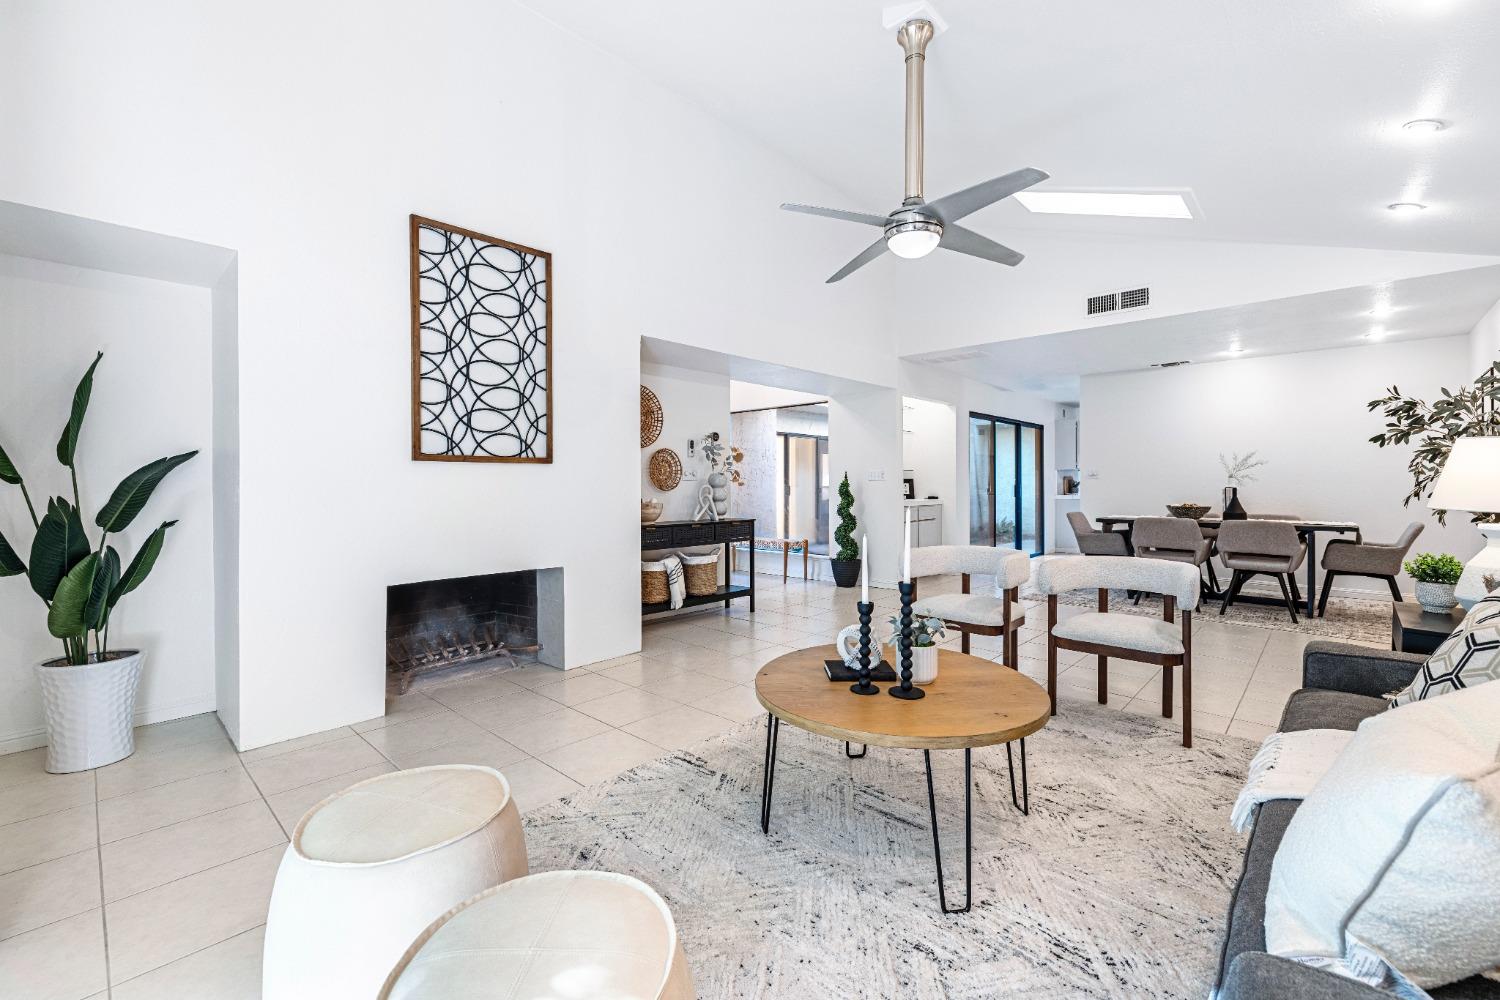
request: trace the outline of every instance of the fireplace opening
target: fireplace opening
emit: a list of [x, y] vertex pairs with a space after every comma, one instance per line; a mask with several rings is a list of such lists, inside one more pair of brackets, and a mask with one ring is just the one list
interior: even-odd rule
[[561, 569], [508, 572], [395, 585], [387, 588], [386, 646], [388, 683], [395, 693], [405, 693], [419, 677], [450, 678], [475, 672], [510, 669], [529, 661], [561, 666]]

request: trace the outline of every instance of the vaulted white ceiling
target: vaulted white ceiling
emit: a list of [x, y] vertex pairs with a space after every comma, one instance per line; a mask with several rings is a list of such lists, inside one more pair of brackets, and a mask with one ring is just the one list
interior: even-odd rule
[[[951, 28], [934, 41], [928, 59], [928, 197], [1027, 165], [1048, 171], [1050, 188], [1188, 188], [1203, 214], [1194, 221], [1086, 219], [1033, 215], [1009, 201], [972, 217], [973, 228], [999, 239], [1027, 230], [1500, 254], [1500, 58], [1500, 4], [1485, 0], [1095, 0], [1042, 3], [1023, 0], [937, 0]], [[901, 200], [902, 84], [900, 51], [881, 23], [881, 0], [764, 0], [752, 5], [663, 0], [648, 6], [605, 0], [525, 0], [527, 6], [572, 30], [848, 192], [847, 208], [885, 213]], [[1401, 122], [1420, 117], [1441, 117], [1452, 127], [1422, 138], [1400, 130]], [[1396, 216], [1384, 207], [1402, 199], [1426, 202], [1431, 208], [1413, 217]], [[851, 232], [851, 257], [866, 234]], [[803, 200], [807, 193], [788, 190], [785, 200]], [[806, 226], [838, 224], [806, 218]]]

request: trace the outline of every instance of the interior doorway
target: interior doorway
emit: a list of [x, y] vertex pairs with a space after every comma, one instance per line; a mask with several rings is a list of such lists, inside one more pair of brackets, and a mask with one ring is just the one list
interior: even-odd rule
[[809, 539], [811, 553], [827, 556], [829, 549], [829, 487], [828, 439], [826, 432], [826, 406], [818, 406], [823, 412], [824, 432], [821, 436], [803, 432], [778, 430], [779, 470], [777, 496], [778, 500], [776, 516], [780, 538]]
[[970, 544], [1014, 548], [1034, 556], [1042, 554], [1045, 537], [1045, 517], [1043, 501], [1043, 427], [1039, 424], [971, 411], [969, 425], [970, 481]]

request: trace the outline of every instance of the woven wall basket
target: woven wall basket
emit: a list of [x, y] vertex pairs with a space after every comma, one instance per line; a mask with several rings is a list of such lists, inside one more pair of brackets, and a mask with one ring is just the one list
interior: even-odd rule
[[640, 445], [643, 449], [654, 443], [660, 437], [664, 418], [662, 405], [657, 395], [648, 387], [640, 385]]
[[664, 448], [653, 452], [649, 461], [649, 477], [653, 485], [662, 492], [670, 492], [680, 484], [682, 476], [682, 464], [677, 454], [670, 449]]

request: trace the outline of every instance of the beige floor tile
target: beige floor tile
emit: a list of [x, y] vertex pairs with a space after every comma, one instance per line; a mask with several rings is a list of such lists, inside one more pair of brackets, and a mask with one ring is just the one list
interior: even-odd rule
[[257, 748], [240, 754], [241, 761], [246, 764], [333, 742], [354, 735], [351, 727], [339, 727], [333, 729]]
[[123, 898], [258, 852], [286, 842], [282, 828], [265, 802], [257, 800], [181, 822], [103, 846], [100, 851], [103, 865], [103, 882], [106, 905]]
[[563, 670], [543, 664], [529, 664], [518, 669], [506, 672], [502, 677], [513, 684], [530, 689], [539, 684], [545, 684], [558, 679], [564, 674]]
[[600, 676], [607, 677], [633, 687], [641, 687], [655, 680], [663, 678], [683, 675], [689, 672], [681, 667], [648, 658], [643, 658], [639, 661], [607, 669], [599, 672]]
[[595, 672], [630, 663], [640, 661], [641, 653], [637, 652], [598, 661], [585, 665], [585, 669]]
[[644, 656], [643, 660], [667, 665], [689, 671], [703, 664], [719, 662], [730, 656], [729, 652], [678, 643], [676, 649], [651, 651]]
[[0, 942], [0, 993], [13, 1000], [80, 1000], [91, 997], [107, 985], [102, 912], [97, 908]]
[[[759, 662], [747, 658], [735, 657], [716, 664], [702, 666], [694, 672], [700, 675], [714, 677], [738, 685], [748, 685], [752, 683], [766, 661]], [[778, 655], [791, 651], [780, 647], [773, 647], [778, 651]]]
[[520, 686], [509, 681], [510, 677], [518, 676], [520, 669], [507, 669], [443, 682], [424, 684], [415, 694], [424, 696], [435, 704], [451, 708], [456, 708], [465, 704], [505, 695], [513, 692]]
[[170, 998], [211, 998], [215, 1000], [260, 1000], [264, 927], [256, 927], [128, 981], [115, 985], [111, 992], [113, 1000], [166, 1000]]
[[1228, 729], [1228, 735], [1236, 736], [1260, 742], [1276, 730], [1273, 726], [1256, 724], [1238, 719], [1234, 719]]
[[[779, 640], [763, 639], [759, 637], [742, 636], [704, 629], [691, 636], [684, 637], [680, 640], [724, 656], [735, 656], [747, 654], [770, 645], [779, 644]], [[705, 658], [699, 657], [695, 662], [707, 662]]]
[[358, 735], [353, 735], [339, 740], [250, 764], [246, 768], [263, 795], [270, 795], [326, 778], [384, 762], [383, 755]]
[[215, 713], [206, 713], [195, 716], [136, 728], [134, 732], [135, 753], [147, 754], [170, 748], [198, 743], [221, 741], [228, 743], [229, 738]]
[[0, 756], [0, 789], [6, 789], [24, 783], [49, 777], [45, 771], [46, 747], [33, 749]]
[[627, 687], [619, 692], [580, 705], [577, 710], [611, 726], [620, 727], [647, 717], [679, 707], [679, 703], [636, 688]]
[[107, 933], [112, 980], [118, 984], [252, 929], [265, 923], [272, 885], [284, 848], [277, 846], [106, 905]]
[[498, 730], [496, 734], [530, 756], [540, 757], [543, 753], [608, 731], [611, 727], [574, 709], [560, 708], [558, 711]]
[[554, 681], [535, 685], [530, 689], [533, 693], [566, 706], [576, 707], [592, 700], [629, 690], [631, 686], [593, 672], [573, 670]]
[[259, 799], [260, 793], [241, 765], [101, 801], [98, 818], [102, 843], [109, 843], [195, 817]]
[[96, 847], [98, 830], [94, 803], [90, 803], [0, 827], [0, 875]]
[[735, 723], [724, 717], [693, 707], [682, 705], [671, 710], [621, 727], [623, 731], [668, 750], [683, 748], [721, 734], [733, 728]]
[[416, 719], [445, 710], [444, 705], [420, 693], [412, 692], [398, 698], [387, 698], [385, 714], [379, 717], [354, 724], [351, 728], [356, 732], [361, 733]]
[[1247, 697], [1241, 700], [1234, 713], [1234, 717], [1238, 720], [1268, 726], [1275, 726], [1279, 724], [1285, 709], [1285, 699], [1265, 701]]
[[536, 755], [542, 762], [583, 785], [587, 785], [604, 780], [665, 753], [663, 748], [625, 732], [617, 730], [611, 730], [593, 737]]
[[448, 764], [470, 764], [502, 769], [507, 765], [529, 756], [501, 738], [487, 732], [482, 732], [474, 736], [469, 736], [410, 754], [400, 755], [393, 759], [402, 769]]
[[360, 734], [365, 741], [392, 760], [459, 739], [473, 738], [485, 734], [484, 727], [452, 711], [447, 711]]
[[31, 818], [93, 802], [95, 797], [94, 773], [90, 771], [56, 775], [39, 774], [34, 780], [0, 788], [0, 825]]
[[721, 716], [736, 723], [764, 717], [767, 713], [765, 708], [760, 704], [752, 688], [740, 685], [711, 695], [692, 703], [693, 707]]
[[100, 903], [100, 888], [98, 854], [93, 848], [73, 855], [39, 864], [0, 876], [0, 939], [4, 939], [98, 907]]
[[329, 796], [361, 781], [396, 770], [394, 765], [384, 761], [379, 764], [337, 775], [268, 796], [266, 800], [286, 834], [290, 835], [301, 818], [310, 808]]
[[205, 742], [173, 747], [149, 754], [137, 755], [95, 771], [99, 799], [110, 798], [233, 767], [239, 759], [233, 747], [227, 742]]
[[735, 686], [732, 682], [702, 674], [688, 673], [674, 676], [654, 679], [642, 684], [641, 689], [659, 696], [683, 703], [696, 701]]
[[581, 785], [561, 773], [533, 758], [528, 758], [508, 765], [503, 770], [518, 808], [524, 812], [546, 805], [579, 789]]
[[458, 705], [454, 711], [492, 733], [497, 733], [510, 726], [518, 725], [558, 710], [558, 703], [525, 689], [512, 686], [511, 692], [497, 697]]

